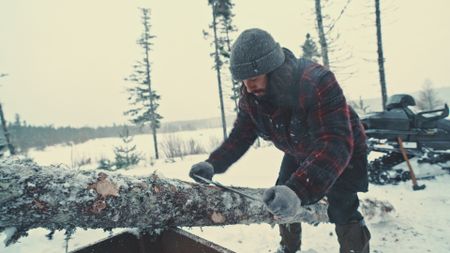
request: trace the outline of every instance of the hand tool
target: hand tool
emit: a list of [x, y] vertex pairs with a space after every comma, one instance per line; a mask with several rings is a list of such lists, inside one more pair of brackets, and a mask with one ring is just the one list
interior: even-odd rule
[[238, 190], [232, 188], [224, 185], [218, 182], [207, 179], [203, 177], [196, 175], [192, 175], [204, 183], [214, 185], [222, 189], [233, 192], [250, 199], [257, 201], [262, 202], [262, 200], [249, 195], [248, 194]]

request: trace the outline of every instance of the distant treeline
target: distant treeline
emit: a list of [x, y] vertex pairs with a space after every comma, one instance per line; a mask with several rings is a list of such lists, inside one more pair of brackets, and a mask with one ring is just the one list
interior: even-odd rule
[[67, 127], [62, 127], [56, 128], [52, 126], [42, 126], [20, 125], [9, 125], [8, 130], [10, 133], [12, 144], [21, 152], [25, 152], [31, 148], [43, 149], [47, 146], [58, 144], [76, 144], [84, 142], [90, 139], [108, 137], [118, 136], [120, 131], [124, 126], [100, 127], [96, 128], [86, 127], [79, 128]]
[[[119, 137], [122, 132], [125, 125], [117, 125], [102, 127], [83, 127], [79, 128], [71, 127], [55, 127], [51, 125], [47, 126], [34, 126], [18, 120], [16, 116], [16, 122], [8, 124], [8, 130], [10, 134], [12, 143], [19, 152], [26, 152], [31, 148], [42, 149], [48, 146], [59, 144], [79, 144], [91, 139], [110, 137]], [[220, 127], [221, 123], [218, 117], [213, 119], [209, 119], [173, 122], [163, 123], [158, 132], [161, 133], [198, 130], [199, 129]], [[133, 125], [127, 125], [130, 135], [147, 134], [152, 133], [148, 127], [141, 127]], [[232, 115], [228, 122], [232, 123], [233, 117]]]

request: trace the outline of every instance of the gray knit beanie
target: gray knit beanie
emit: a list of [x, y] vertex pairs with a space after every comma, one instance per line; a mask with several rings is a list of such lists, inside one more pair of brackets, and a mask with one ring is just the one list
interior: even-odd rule
[[238, 37], [234, 43], [231, 50], [230, 67], [232, 75], [235, 80], [244, 80], [256, 76], [269, 73], [283, 64], [285, 57], [282, 49], [269, 33], [260, 29], [254, 28], [243, 31]]

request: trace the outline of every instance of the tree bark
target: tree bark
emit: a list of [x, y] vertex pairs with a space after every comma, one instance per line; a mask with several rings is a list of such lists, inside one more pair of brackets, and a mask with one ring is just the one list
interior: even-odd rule
[[219, 48], [217, 30], [217, 19], [216, 10], [218, 2], [216, 1], [212, 1], [211, 3], [213, 19], [212, 23], [212, 27], [214, 35], [214, 46], [215, 50], [214, 52], [215, 66], [218, 83], [218, 88], [220, 105], [223, 135], [224, 140], [226, 140], [227, 136], [227, 127], [225, 113], [225, 109], [223, 97], [223, 93], [221, 77], [221, 69], [222, 65], [219, 54]]
[[6, 126], [6, 122], [3, 111], [1, 102], [0, 104], [0, 120], [1, 126], [3, 130], [4, 135], [7, 145], [8, 148], [11, 155], [15, 155], [16, 153], [15, 149], [11, 142], [9, 137], [10, 135], [8, 131]]
[[382, 107], [384, 112], [386, 109], [387, 97], [388, 97], [387, 93], [386, 84], [385, 72], [384, 63], [385, 60], [383, 54], [383, 45], [382, 40], [381, 23], [380, 2], [380, 0], [375, 0], [375, 10], [376, 24], [377, 46], [378, 64], [379, 72], [379, 76], [381, 89], [382, 101]]
[[155, 106], [151, 80], [151, 64], [149, 58], [150, 46], [150, 41], [149, 41], [152, 37], [150, 34], [150, 27], [149, 20], [150, 18], [149, 13], [150, 9], [142, 9], [142, 14], [143, 12], [142, 18], [144, 27], [143, 46], [145, 53], [144, 61], [145, 67], [145, 77], [146, 75], [145, 81], [148, 87], [150, 110], [152, 115], [151, 118], [151, 125], [153, 140], [154, 147], [155, 159], [159, 159], [158, 143], [157, 138], [157, 131], [158, 125], [157, 123], [158, 119]]
[[321, 0], [315, 0], [315, 10], [317, 26], [318, 33], [319, 37], [319, 41], [321, 48], [321, 54], [323, 62], [323, 64], [326, 68], [330, 69], [329, 59], [328, 54], [328, 48], [326, 36], [324, 30], [323, 22], [323, 18], [321, 8], [322, 10], [321, 4]]
[[[60, 166], [40, 166], [30, 160], [21, 160], [16, 158], [0, 159], [0, 232], [6, 229], [15, 231], [8, 243], [16, 240], [30, 229], [40, 227], [52, 230], [71, 229], [75, 227], [97, 229], [127, 228], [134, 227], [152, 233], [157, 233], [168, 227], [181, 226], [209, 226], [235, 224], [268, 223], [272, 224], [299, 221], [315, 224], [328, 221], [326, 202], [323, 200], [313, 205], [302, 207], [297, 216], [289, 220], [276, 220], [267, 210], [262, 202], [243, 197], [237, 194], [225, 191], [217, 187], [165, 178], [157, 174], [153, 174], [147, 177], [132, 177], [111, 173], [68, 169]], [[369, 216], [390, 213], [394, 208], [388, 203], [377, 201], [361, 201], [362, 212]], [[238, 190], [259, 198], [265, 189], [256, 189], [232, 187]]]

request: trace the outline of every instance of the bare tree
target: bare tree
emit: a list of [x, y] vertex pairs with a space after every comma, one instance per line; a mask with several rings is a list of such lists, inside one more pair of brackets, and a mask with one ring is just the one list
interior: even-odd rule
[[144, 29], [140, 39], [136, 42], [143, 50], [144, 56], [142, 60], [137, 62], [134, 66], [134, 72], [127, 78], [125, 80], [130, 81], [136, 84], [136, 86], [128, 89], [130, 95], [128, 99], [133, 108], [125, 112], [125, 115], [131, 116], [131, 123], [142, 125], [149, 124], [152, 131], [154, 147], [155, 158], [159, 159], [157, 135], [157, 130], [160, 126], [160, 121], [162, 117], [157, 111], [159, 104], [160, 97], [154, 89], [151, 80], [151, 73], [150, 52], [152, 44], [151, 40], [156, 37], [150, 33], [150, 10], [148, 9], [142, 8], [142, 22]]
[[353, 63], [351, 63], [352, 55], [349, 46], [346, 46], [340, 38], [340, 34], [336, 28], [338, 23], [344, 15], [348, 8], [352, 0], [346, 0], [344, 5], [340, 9], [340, 13], [331, 13], [331, 10], [337, 8], [332, 6], [335, 2], [324, 0], [315, 0], [314, 10], [315, 18], [314, 18], [318, 36], [320, 48], [320, 53], [322, 60], [322, 64], [329, 69], [331, 69], [340, 76], [341, 81], [349, 78], [354, 75], [353, 67]]
[[440, 100], [437, 95], [436, 92], [432, 86], [433, 86], [432, 81], [428, 79], [426, 79], [423, 85], [421, 91], [420, 89], [419, 94], [417, 102], [417, 107], [421, 110], [432, 110], [437, 108], [438, 107], [444, 103]]
[[380, 4], [380, 0], [375, 0], [375, 14], [376, 22], [377, 46], [378, 62], [379, 76], [381, 89], [382, 101], [382, 106], [383, 110], [386, 110], [386, 105], [388, 94], [387, 96], [386, 82], [385, 73], [384, 62], [385, 60], [383, 54], [382, 34], [381, 27], [381, 19]]
[[350, 106], [358, 112], [364, 114], [365, 114], [370, 111], [369, 110], [370, 106], [365, 104], [364, 100], [363, 100], [360, 95], [358, 102], [352, 101], [349, 102]]

